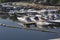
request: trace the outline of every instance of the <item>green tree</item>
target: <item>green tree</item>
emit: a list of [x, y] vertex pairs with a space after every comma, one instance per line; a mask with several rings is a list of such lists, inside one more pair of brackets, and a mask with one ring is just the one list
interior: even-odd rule
[[60, 3], [60, 0], [57, 2]]
[[7, 1], [5, 0], [0, 0], [0, 3]]
[[57, 4], [59, 0], [50, 0], [50, 3], [53, 4]]

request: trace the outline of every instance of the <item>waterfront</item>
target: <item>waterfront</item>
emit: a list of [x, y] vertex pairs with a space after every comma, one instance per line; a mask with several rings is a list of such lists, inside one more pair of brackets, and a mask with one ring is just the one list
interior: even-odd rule
[[[13, 28], [0, 26], [0, 40], [48, 40], [53, 39], [60, 38], [60, 33], [56, 33], [44, 32], [33, 30], [21, 29], [17, 28]], [[0, 16], [0, 23], [1, 23], [12, 26], [21, 27], [21, 26], [17, 24], [19, 23], [16, 18], [12, 17], [12, 18], [8, 16]], [[51, 28], [50, 30], [54, 30], [60, 32], [60, 28], [56, 27], [58, 28], [53, 29], [55, 28]], [[47, 27], [47, 29], [48, 29], [48, 28]]]

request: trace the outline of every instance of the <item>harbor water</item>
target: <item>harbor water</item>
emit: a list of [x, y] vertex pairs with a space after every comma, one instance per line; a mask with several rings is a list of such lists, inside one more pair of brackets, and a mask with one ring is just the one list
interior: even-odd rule
[[[53, 39], [60, 38], [60, 33], [55, 33], [47, 32], [43, 32], [35, 30], [29, 30], [25, 29], [21, 28], [23, 29], [18, 28], [14, 28], [5, 26], [0, 26], [0, 40], [49, 40]], [[20, 23], [15, 17], [11, 17], [7, 15], [5, 16], [0, 16], [0, 23], [5, 24], [10, 26], [21, 27], [18, 23]], [[45, 29], [54, 30], [57, 32], [60, 32], [60, 28], [58, 26], [55, 28], [49, 28], [51, 29], [47, 28]], [[45, 27], [44, 26], [44, 28], [45, 28]]]

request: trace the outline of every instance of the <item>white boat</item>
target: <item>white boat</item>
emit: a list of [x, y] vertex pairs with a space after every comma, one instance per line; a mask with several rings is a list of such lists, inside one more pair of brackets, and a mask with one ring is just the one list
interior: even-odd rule
[[17, 17], [17, 18], [20, 22], [27, 23], [32, 22], [33, 24], [33, 22], [37, 24], [38, 25], [49, 25], [50, 23], [43, 21], [40, 19], [40, 21], [38, 15], [36, 20], [34, 15], [33, 17], [29, 16], [31, 17]]
[[38, 12], [36, 10], [32, 9], [28, 9], [27, 12]]
[[35, 22], [36, 22], [37, 25], [50, 25], [52, 23], [50, 23], [45, 20], [41, 19], [41, 15], [37, 15], [29, 18], [31, 19], [31, 20]]
[[55, 9], [43, 9], [36, 12], [39, 13], [43, 13], [43, 14], [47, 13], [47, 14], [51, 13], [55, 13], [59, 10]]
[[42, 15], [44, 19], [49, 20], [47, 21], [56, 25], [57, 23], [59, 26], [60, 22], [60, 17], [59, 19], [60, 15], [58, 14], [58, 10], [41, 10], [40, 12]]
[[14, 13], [16, 13], [12, 10], [11, 10], [8, 12], [9, 16], [14, 16]]
[[32, 21], [29, 17], [23, 16], [25, 17], [17, 17], [17, 19], [21, 22], [26, 22], [24, 23], [32, 22]]
[[30, 19], [35, 22], [42, 20], [41, 19], [41, 15], [36, 15], [34, 16], [30, 16]]
[[[31, 22], [31, 21], [36, 23], [40, 25], [48, 25], [54, 23], [52, 22], [57, 23], [57, 22], [60, 23], [60, 22], [59, 22], [56, 20], [55, 20], [57, 17], [56, 13], [57, 15], [58, 11], [58, 10], [41, 10], [40, 13], [42, 15], [38, 15], [27, 17], [27, 19], [26, 21], [26, 17], [20, 18], [17, 19], [20, 20], [24, 22]], [[53, 16], [54, 16], [54, 17], [53, 18]], [[42, 18], [44, 19], [41, 19]], [[28, 21], [28, 19], [29, 19], [29, 20]], [[46, 21], [47, 20], [49, 21]], [[59, 21], [60, 21], [60, 20], [59, 19]]]
[[49, 25], [51, 23], [45, 22], [43, 22], [39, 20], [37, 20], [33, 18], [29, 17], [30, 18], [22, 17], [17, 17], [17, 19], [21, 22], [26, 23], [33, 22], [31, 23], [35, 22], [36, 24], [41, 26], [42, 25]]
[[60, 20], [56, 19], [58, 20], [50, 20], [48, 21], [54, 25], [60, 25]]

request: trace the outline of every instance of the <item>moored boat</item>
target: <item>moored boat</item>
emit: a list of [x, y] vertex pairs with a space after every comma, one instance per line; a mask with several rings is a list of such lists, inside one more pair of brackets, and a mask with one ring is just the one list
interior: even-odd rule
[[60, 16], [58, 10], [41, 10], [40, 13], [42, 14], [43, 18], [47, 20], [47, 22], [49, 22], [53, 24], [54, 25], [59, 25], [60, 23], [60, 17], [59, 19]]
[[18, 20], [23, 23], [36, 23], [38, 25], [49, 25], [50, 23], [40, 18], [41, 15], [38, 15], [34, 16], [30, 16], [24, 17], [26, 16], [22, 17], [17, 17]]
[[50, 25], [52, 23], [50, 23], [45, 20], [41, 18], [41, 15], [35, 15], [37, 16], [30, 17], [32, 21], [36, 22], [36, 24], [41, 26], [42, 25]]

